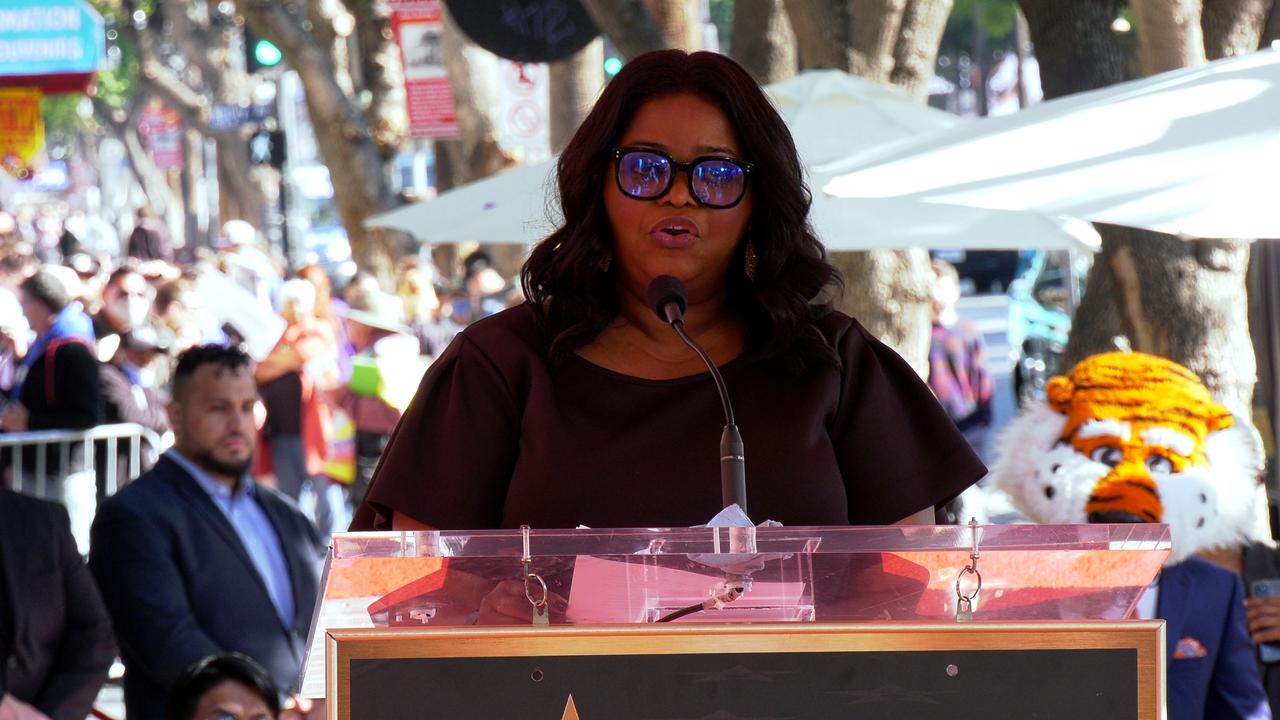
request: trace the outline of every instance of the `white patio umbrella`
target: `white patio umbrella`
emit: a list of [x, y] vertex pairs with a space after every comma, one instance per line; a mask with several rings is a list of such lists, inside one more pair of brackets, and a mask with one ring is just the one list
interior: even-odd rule
[[[837, 71], [809, 71], [765, 88], [792, 133], [814, 189], [823, 186], [828, 177], [812, 170], [905, 140], [924, 136], [965, 122], [956, 116], [919, 104], [901, 92]], [[1003, 213], [902, 202], [832, 201], [815, 191], [812, 221], [829, 251], [919, 247], [1000, 248], [1061, 247], [1096, 248], [1097, 235], [1087, 224], [1039, 215]], [[554, 159], [510, 170], [445, 193], [436, 198], [369, 218], [367, 225], [399, 228], [427, 242], [534, 243], [549, 234], [559, 222]]]
[[917, 200], [1007, 211], [1031, 211], [1130, 226], [1193, 237], [1280, 237], [1280, 214], [1275, 211], [1274, 175], [1280, 161], [1280, 52], [1267, 50], [1042, 103], [1019, 113], [958, 125], [925, 138], [821, 168], [836, 177], [823, 188], [837, 197]]

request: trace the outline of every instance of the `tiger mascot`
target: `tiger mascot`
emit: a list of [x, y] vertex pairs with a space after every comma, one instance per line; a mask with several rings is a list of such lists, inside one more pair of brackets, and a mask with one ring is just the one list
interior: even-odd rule
[[1257, 479], [1264, 460], [1258, 433], [1211, 398], [1209, 392], [1192, 371], [1167, 359], [1136, 352], [1111, 352], [1085, 358], [1066, 375], [1053, 377], [1048, 383], [1046, 401], [1026, 408], [1001, 436], [990, 482], [1010, 496], [1015, 507], [1037, 523], [1160, 522], [1170, 524], [1173, 548], [1168, 565], [1205, 550], [1239, 546], [1252, 540], [1271, 541], [1265, 522], [1265, 494]]
[[1025, 409], [999, 440], [991, 481], [1010, 496], [1015, 506], [1034, 521], [1046, 523], [1167, 523], [1171, 528], [1172, 551], [1157, 580], [1136, 603], [1134, 616], [1166, 621], [1166, 709], [1169, 720], [1202, 720], [1206, 718], [1271, 718], [1246, 622], [1243, 584], [1237, 574], [1193, 555], [1216, 548], [1239, 548], [1253, 540], [1271, 542], [1265, 519], [1265, 492], [1258, 482], [1263, 453], [1258, 433], [1215, 401], [1193, 372], [1166, 359], [1131, 351], [1092, 355], [1048, 383], [1046, 401]]

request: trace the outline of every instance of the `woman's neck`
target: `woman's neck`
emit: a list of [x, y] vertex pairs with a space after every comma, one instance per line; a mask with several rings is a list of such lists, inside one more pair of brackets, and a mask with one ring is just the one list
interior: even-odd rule
[[[633, 294], [622, 293], [619, 316], [591, 343], [579, 349], [578, 354], [591, 362], [623, 374], [649, 379], [670, 379], [699, 374], [706, 369], [700, 358], [686, 346], [674, 330], [655, 313], [644, 299]], [[744, 351], [746, 331], [744, 320], [729, 307], [724, 296], [692, 301], [684, 314], [684, 326], [687, 333], [706, 350], [716, 364], [721, 365], [739, 356]]]

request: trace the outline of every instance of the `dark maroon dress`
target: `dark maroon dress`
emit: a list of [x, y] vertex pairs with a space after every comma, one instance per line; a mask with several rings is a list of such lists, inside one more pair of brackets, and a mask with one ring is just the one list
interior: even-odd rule
[[[458, 336], [430, 368], [387, 448], [351, 529], [388, 529], [393, 510], [440, 529], [612, 527], [679, 527], [705, 523], [721, 509], [718, 450], [724, 415], [710, 374], [659, 381], [624, 376], [576, 356], [557, 366], [548, 362], [547, 343], [526, 304], [474, 323]], [[890, 523], [954, 497], [985, 474], [986, 470], [927, 387], [905, 361], [848, 316], [834, 312], [815, 323], [841, 357], [842, 367], [817, 369], [800, 378], [786, 377], [775, 365], [748, 352], [721, 367], [745, 445], [748, 511], [755, 523], [770, 519], [789, 525], [869, 525]]]

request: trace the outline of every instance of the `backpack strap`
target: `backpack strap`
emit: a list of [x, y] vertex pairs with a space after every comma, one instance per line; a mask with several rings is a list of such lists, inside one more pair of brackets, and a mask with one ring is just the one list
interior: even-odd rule
[[45, 393], [46, 401], [51, 407], [56, 405], [55, 379], [54, 363], [56, 351], [62, 346], [73, 343], [83, 345], [92, 353], [94, 348], [87, 340], [77, 337], [62, 337], [50, 341], [44, 353], [45, 365]]

